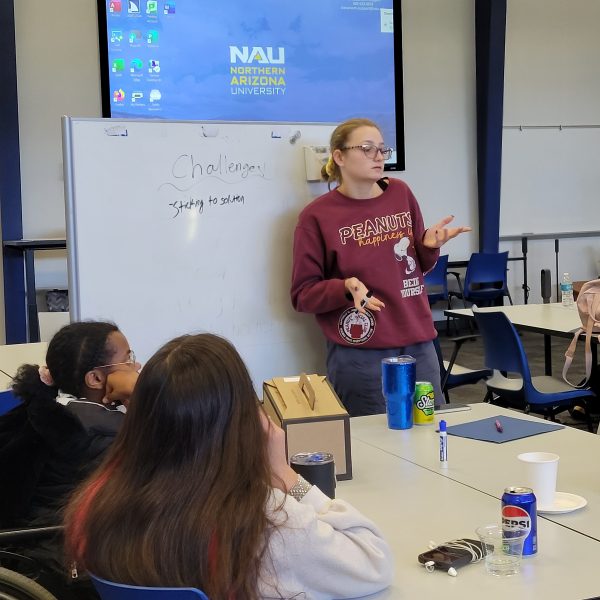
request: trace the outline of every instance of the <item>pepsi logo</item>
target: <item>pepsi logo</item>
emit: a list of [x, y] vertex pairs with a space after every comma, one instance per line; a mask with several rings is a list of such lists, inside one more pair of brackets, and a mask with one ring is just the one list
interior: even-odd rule
[[511, 505], [506, 505], [502, 507], [502, 520], [503, 530], [508, 531], [523, 528], [527, 530], [528, 532], [531, 531], [531, 518], [528, 512], [519, 506]]

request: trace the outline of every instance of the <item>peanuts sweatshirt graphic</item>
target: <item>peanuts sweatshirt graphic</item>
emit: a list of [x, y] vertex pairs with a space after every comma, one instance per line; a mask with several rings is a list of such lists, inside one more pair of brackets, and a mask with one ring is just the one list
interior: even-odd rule
[[[390, 179], [388, 188], [381, 195], [364, 201], [348, 198], [335, 189], [314, 201], [301, 212], [294, 239], [294, 265], [291, 294], [296, 310], [313, 313], [328, 340], [338, 344], [374, 348], [396, 348], [433, 339], [435, 335], [429, 304], [424, 287], [423, 274], [433, 267], [439, 255], [439, 250], [425, 247], [422, 242], [425, 229], [419, 206], [408, 186], [400, 180]], [[353, 299], [343, 292], [343, 281], [354, 276], [386, 306], [380, 311], [365, 309], [361, 313], [355, 308]]]

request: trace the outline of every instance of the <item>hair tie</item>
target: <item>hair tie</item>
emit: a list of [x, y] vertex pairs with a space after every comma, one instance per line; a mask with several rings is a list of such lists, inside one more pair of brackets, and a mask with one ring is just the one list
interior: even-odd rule
[[40, 366], [38, 370], [40, 379], [45, 385], [51, 387], [55, 385], [53, 378], [47, 366], [43, 365], [44, 366]]
[[325, 166], [325, 170], [328, 176], [332, 177], [335, 173], [336, 164], [333, 159], [333, 157], [330, 153], [330, 155]]

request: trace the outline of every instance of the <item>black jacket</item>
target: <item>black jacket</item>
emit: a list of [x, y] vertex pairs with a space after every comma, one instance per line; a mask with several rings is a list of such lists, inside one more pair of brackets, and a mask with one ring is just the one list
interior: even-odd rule
[[53, 400], [34, 399], [27, 404], [21, 404], [0, 418], [0, 529], [31, 525], [51, 525], [60, 523], [61, 517], [60, 512], [73, 489], [101, 462], [104, 453], [112, 442], [121, 425], [124, 415], [116, 410], [110, 410], [101, 404], [73, 399], [65, 406]]

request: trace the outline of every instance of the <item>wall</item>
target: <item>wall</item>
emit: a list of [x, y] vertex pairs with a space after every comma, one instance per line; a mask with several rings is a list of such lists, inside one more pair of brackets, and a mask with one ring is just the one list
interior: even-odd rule
[[[61, 130], [60, 119], [62, 115], [101, 116], [99, 74], [98, 41], [95, 0], [55, 0], [49, 3], [36, 0], [16, 0], [15, 14], [22, 190], [23, 220], [23, 234], [25, 238], [65, 237], [65, 224], [63, 190]], [[36, 276], [39, 287], [67, 287], [66, 253], [61, 250], [38, 253]]]
[[[442, 0], [402, 0], [406, 146], [406, 171], [401, 175], [411, 186], [420, 203], [426, 225], [432, 224], [453, 213], [456, 224], [471, 225], [476, 231], [478, 219], [476, 189], [475, 72], [475, 52], [474, 9], [472, 0], [446, 2]], [[452, 241], [443, 250], [456, 260], [465, 259], [479, 246], [476, 234], [462, 236]]]
[[[404, 73], [407, 170], [401, 176], [408, 181], [420, 201], [426, 223], [432, 223], [452, 212], [458, 223], [477, 225], [475, 155], [474, 10], [472, 0], [403, 0]], [[56, 0], [50, 3], [37, 0], [17, 0], [15, 6], [20, 122], [24, 236], [29, 237], [63, 236], [65, 231], [60, 126], [60, 117], [64, 114], [75, 116], [99, 116], [101, 112], [95, 0]], [[64, 253], [52, 251], [37, 261], [36, 273], [39, 287], [64, 287], [67, 281]], [[465, 259], [477, 246], [476, 235], [456, 239], [446, 248], [454, 259]]]
[[[597, 32], [600, 19], [600, 3], [594, 0], [508, 0], [507, 20], [504, 117], [504, 125], [600, 125], [600, 37]], [[600, 129], [589, 128], [560, 130], [556, 128], [518, 131], [505, 129], [501, 206], [501, 233], [600, 230], [600, 213], [598, 209]], [[560, 240], [560, 272], [569, 270], [574, 280], [591, 279], [599, 274], [600, 238]], [[554, 245], [552, 239], [529, 243], [531, 302], [541, 302], [540, 269], [550, 268], [556, 285]], [[509, 282], [517, 297], [521, 297], [522, 267], [513, 266]], [[500, 248], [516, 255], [520, 254], [521, 243], [503, 242]]]

